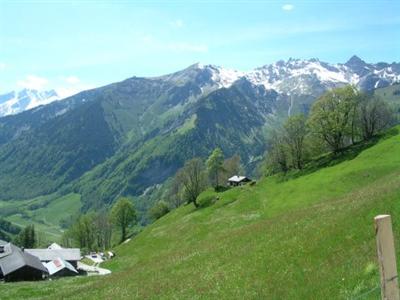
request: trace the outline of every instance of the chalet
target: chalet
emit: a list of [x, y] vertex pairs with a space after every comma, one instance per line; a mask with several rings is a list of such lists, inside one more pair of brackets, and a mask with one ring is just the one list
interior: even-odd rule
[[77, 264], [81, 259], [81, 253], [79, 248], [63, 248], [56, 244], [52, 244], [49, 248], [45, 249], [25, 249], [25, 253], [26, 252], [30, 254], [39, 258], [42, 263], [47, 263], [60, 258], [69, 263], [75, 268], [77, 268]]
[[238, 186], [243, 185], [249, 182], [251, 182], [251, 179], [247, 178], [248, 177], [235, 175], [228, 179], [228, 185], [231, 186]]
[[44, 265], [48, 271], [50, 277], [72, 276], [78, 275], [79, 274], [77, 270], [70, 263], [66, 261], [61, 258], [57, 258], [47, 263], [44, 263]]
[[4, 279], [6, 281], [35, 280], [43, 279], [48, 272], [38, 258], [28, 253], [16, 246], [10, 243], [6, 243], [2, 241], [0, 243], [0, 279]]

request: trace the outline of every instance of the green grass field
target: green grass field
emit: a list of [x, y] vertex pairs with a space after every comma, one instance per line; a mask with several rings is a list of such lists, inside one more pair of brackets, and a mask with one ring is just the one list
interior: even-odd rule
[[400, 136], [397, 128], [397, 133], [382, 139], [373, 146], [336, 164], [289, 178], [275, 177], [265, 178], [253, 186], [238, 187], [216, 195], [210, 190], [201, 195], [202, 199], [214, 196], [220, 198], [208, 207], [196, 209], [192, 205], [184, 206], [168, 214], [146, 228], [128, 243], [115, 248], [117, 258], [101, 266], [112, 269], [113, 275], [102, 277], [78, 277], [45, 282], [0, 284], [1, 299], [45, 299], [62, 298], [85, 299], [378, 299], [380, 294], [373, 222], [374, 216], [385, 213], [392, 214], [398, 258], [400, 254]]
[[59, 242], [62, 232], [60, 225], [60, 221], [71, 216], [75, 216], [80, 212], [81, 204], [80, 195], [71, 193], [64, 196], [51, 195], [47, 196], [43, 196], [28, 200], [0, 201], [0, 216], [18, 226], [24, 227], [33, 223], [37, 232], [39, 232], [43, 243]]

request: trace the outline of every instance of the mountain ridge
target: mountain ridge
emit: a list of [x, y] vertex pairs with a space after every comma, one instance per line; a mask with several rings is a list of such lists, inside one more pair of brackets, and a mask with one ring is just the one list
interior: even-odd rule
[[[245, 78], [256, 85], [264, 85], [266, 89], [273, 89], [281, 93], [287, 93], [294, 92], [298, 94], [307, 92], [302, 87], [302, 81], [306, 81], [307, 75], [313, 80], [319, 80], [325, 88], [330, 88], [335, 84], [352, 84], [357, 86], [361, 89], [369, 91], [378, 88], [384, 87], [400, 81], [400, 63], [392, 62], [367, 63], [358, 56], [354, 55], [344, 63], [326, 63], [316, 58], [302, 59], [290, 58], [286, 61], [282, 60], [246, 71], [240, 71], [210, 64], [195, 63], [179, 71], [160, 76], [146, 77], [130, 77], [154, 80], [161, 80], [179, 85], [187, 82], [188, 78], [198, 82], [202, 93], [210, 92], [218, 88], [228, 88], [237, 80]], [[42, 105], [48, 104], [56, 100], [60, 100], [55, 90], [43, 91], [24, 89], [18, 92], [14, 91], [0, 95], [0, 117], [15, 114]]]

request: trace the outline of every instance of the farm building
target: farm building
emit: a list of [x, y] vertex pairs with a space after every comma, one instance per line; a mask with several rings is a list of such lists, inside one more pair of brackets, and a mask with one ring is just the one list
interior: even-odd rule
[[34, 280], [39, 280], [43, 278], [48, 272], [38, 258], [28, 253], [16, 246], [10, 243], [6, 243], [2, 241], [0, 244], [0, 278], [6, 281]]
[[42, 263], [47, 263], [60, 258], [69, 263], [75, 268], [77, 268], [77, 264], [81, 259], [81, 253], [79, 248], [63, 248], [56, 244], [52, 244], [49, 248], [45, 249], [25, 249], [25, 253], [26, 252], [39, 258]]
[[68, 262], [64, 260], [61, 258], [57, 258], [45, 264], [44, 265], [49, 272], [49, 276], [55, 277], [62, 276], [71, 276], [78, 275], [78, 271]]
[[49, 247], [48, 245], [48, 249], [53, 249], [51, 250], [56, 249], [62, 249], [62, 247], [56, 243], [52, 243]]
[[231, 186], [237, 186], [245, 184], [251, 181], [251, 179], [247, 178], [248, 177], [235, 175], [228, 179], [228, 185]]

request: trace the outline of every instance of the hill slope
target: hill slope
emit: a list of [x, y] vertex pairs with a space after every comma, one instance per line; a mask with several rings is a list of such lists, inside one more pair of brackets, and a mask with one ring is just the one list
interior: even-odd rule
[[[7, 284], [0, 285], [0, 292], [4, 298], [32, 297], [45, 298], [63, 297], [93, 299], [104, 298], [133, 299], [162, 298], [199, 299], [203, 298], [226, 299], [347, 299], [369, 292], [363, 299], [376, 299], [379, 294], [379, 278], [376, 262], [373, 216], [387, 212], [393, 216], [397, 252], [400, 256], [400, 139], [399, 128], [395, 128], [375, 145], [355, 156], [350, 153], [339, 161], [330, 161], [330, 165], [308, 174], [285, 180], [277, 177], [265, 178], [253, 186], [240, 187], [218, 194], [219, 200], [211, 206], [196, 210], [192, 205], [179, 208], [148, 227], [131, 241], [116, 248], [117, 258], [105, 265], [115, 272], [108, 277], [63, 279], [51, 282]], [[214, 193], [208, 190], [201, 197]]]

